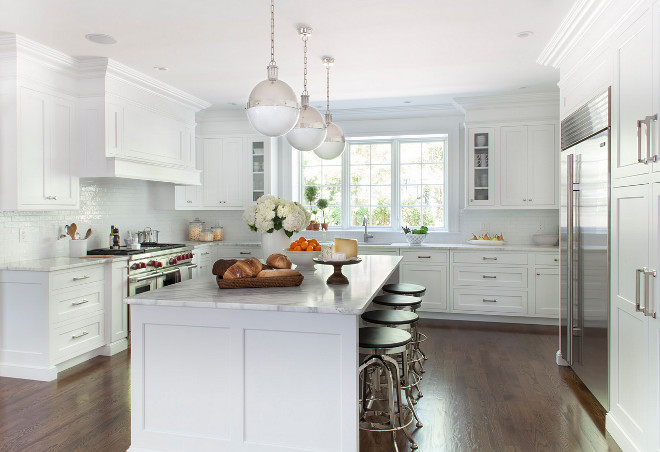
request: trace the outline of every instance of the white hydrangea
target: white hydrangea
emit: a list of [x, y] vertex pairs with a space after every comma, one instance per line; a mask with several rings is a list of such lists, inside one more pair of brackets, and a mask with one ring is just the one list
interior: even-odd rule
[[281, 224], [282, 228], [290, 233], [302, 231], [309, 224], [312, 214], [299, 203], [287, 200], [283, 200], [271, 195], [264, 195], [246, 209], [243, 215], [243, 219], [252, 229], [262, 233], [268, 232], [272, 232], [276, 224]]

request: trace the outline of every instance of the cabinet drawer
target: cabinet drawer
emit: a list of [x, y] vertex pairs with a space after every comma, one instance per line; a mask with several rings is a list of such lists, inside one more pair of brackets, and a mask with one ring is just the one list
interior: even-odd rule
[[535, 265], [559, 266], [559, 253], [546, 253], [540, 254], [535, 254]]
[[527, 265], [528, 261], [528, 257], [527, 253], [504, 253], [495, 251], [491, 252], [485, 251], [480, 251], [478, 252], [453, 252], [453, 257], [452, 261], [455, 263], [490, 264], [523, 265]]
[[220, 246], [217, 254], [219, 258], [230, 258], [243, 259], [251, 257], [261, 257], [261, 247], [251, 246]]
[[54, 308], [54, 313], [53, 322], [56, 323], [69, 320], [95, 312], [103, 310], [103, 298], [104, 284], [96, 284], [94, 285], [88, 285], [83, 288], [71, 291], [61, 292], [51, 298]]
[[103, 326], [104, 318], [103, 313], [83, 318], [78, 321], [56, 328], [54, 333], [52, 348], [53, 346], [55, 364], [87, 352], [104, 345], [104, 331]]
[[523, 314], [527, 313], [527, 292], [502, 292], [483, 290], [455, 289], [453, 295], [453, 311], [472, 312], [497, 314], [502, 313]]
[[428, 263], [437, 264], [446, 264], [449, 260], [449, 252], [440, 250], [426, 250], [420, 249], [419, 251], [407, 250], [401, 250], [401, 256], [403, 257], [402, 262], [407, 263], [424, 264]]
[[82, 267], [70, 270], [66, 270], [54, 272], [52, 276], [52, 289], [55, 290], [71, 288], [80, 286], [94, 282], [104, 281], [104, 269], [103, 265], [93, 265], [95, 266]]
[[455, 265], [453, 273], [453, 282], [455, 286], [468, 285], [472, 286], [493, 287], [526, 288], [528, 284], [528, 279], [527, 268], [520, 267], [504, 268], [497, 266], [471, 266]]

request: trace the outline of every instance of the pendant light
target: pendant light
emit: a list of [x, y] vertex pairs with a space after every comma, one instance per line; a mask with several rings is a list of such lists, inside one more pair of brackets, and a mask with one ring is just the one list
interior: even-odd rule
[[276, 137], [286, 134], [296, 124], [299, 114], [299, 108], [295, 93], [289, 85], [278, 79], [278, 69], [274, 57], [274, 0], [271, 0], [271, 61], [267, 67], [268, 79], [261, 82], [254, 87], [247, 103], [247, 115], [251, 124], [259, 133], [271, 137]]
[[298, 30], [304, 44], [304, 89], [301, 98], [301, 104], [300, 115], [296, 124], [286, 135], [287, 140], [292, 147], [301, 151], [311, 151], [317, 148], [324, 140], [326, 136], [326, 126], [323, 117], [317, 109], [309, 105], [309, 95], [307, 89], [307, 40], [311, 35], [312, 29], [308, 27], [301, 27]]
[[327, 131], [326, 137], [324, 141], [314, 152], [320, 159], [331, 160], [341, 155], [345, 147], [345, 138], [342, 130], [339, 126], [332, 122], [332, 117], [329, 106], [330, 90], [330, 68], [334, 63], [334, 58], [330, 57], [324, 57], [323, 62], [327, 71], [327, 106], [325, 116]]

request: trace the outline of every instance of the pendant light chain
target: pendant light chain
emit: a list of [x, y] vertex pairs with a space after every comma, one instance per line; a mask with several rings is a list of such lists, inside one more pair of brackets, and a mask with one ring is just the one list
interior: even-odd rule
[[303, 95], [308, 95], [307, 84], [307, 43], [308, 37], [307, 33], [303, 33], [302, 39], [304, 44], [304, 84]]
[[274, 0], [271, 0], [271, 60], [270, 64], [273, 66], [277, 66], [274, 58], [274, 29], [275, 25], [274, 16]]
[[327, 87], [327, 99], [326, 114], [327, 116], [330, 112], [329, 104], [330, 94], [330, 64], [326, 64], [327, 75], [327, 79], [326, 83]]

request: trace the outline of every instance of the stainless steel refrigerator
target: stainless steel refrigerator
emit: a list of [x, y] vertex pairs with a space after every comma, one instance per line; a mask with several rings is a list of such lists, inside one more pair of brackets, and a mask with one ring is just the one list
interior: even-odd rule
[[560, 232], [561, 295], [560, 300], [560, 349], [557, 363], [570, 366], [605, 409], [609, 409], [608, 383], [609, 265], [610, 159], [610, 90], [608, 89], [561, 122], [561, 189]]

